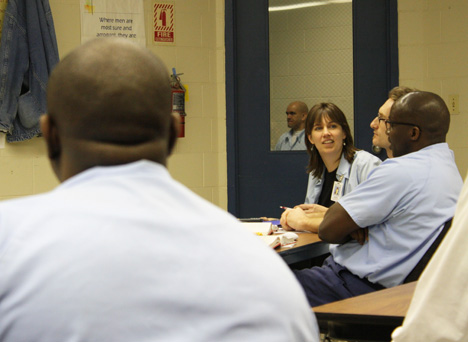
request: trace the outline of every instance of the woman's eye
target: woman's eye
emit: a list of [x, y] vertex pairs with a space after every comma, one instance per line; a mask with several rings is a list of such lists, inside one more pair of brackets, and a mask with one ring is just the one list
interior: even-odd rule
[[315, 126], [314, 129], [314, 131], [318, 131], [322, 130], [322, 127], [318, 126]]
[[335, 129], [339, 126], [337, 124], [333, 124], [329, 126], [329, 129]]

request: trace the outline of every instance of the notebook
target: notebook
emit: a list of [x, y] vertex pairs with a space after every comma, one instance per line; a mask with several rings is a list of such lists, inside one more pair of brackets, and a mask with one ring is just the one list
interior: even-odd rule
[[281, 246], [281, 239], [279, 235], [267, 235], [265, 236], [259, 236], [259, 237], [264, 243], [273, 248], [276, 248]]
[[273, 233], [273, 226], [271, 222], [242, 222], [243, 225], [249, 230], [253, 233], [260, 236], [265, 236], [269, 235]]

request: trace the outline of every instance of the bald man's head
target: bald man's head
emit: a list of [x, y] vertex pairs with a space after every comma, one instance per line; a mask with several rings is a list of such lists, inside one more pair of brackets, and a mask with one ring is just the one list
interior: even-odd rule
[[[425, 91], [416, 91], [405, 95], [396, 102], [392, 108], [393, 117], [397, 120], [405, 120], [409, 119], [421, 127], [424, 132], [428, 133], [427, 137], [430, 142], [433, 143], [445, 142], [450, 124], [450, 114], [447, 106], [442, 98], [438, 95], [434, 93]], [[395, 112], [393, 109], [395, 106]]]
[[387, 127], [390, 143], [394, 156], [399, 156], [416, 151], [430, 145], [445, 142], [450, 123], [450, 114], [446, 105], [442, 98], [438, 95], [430, 92], [422, 91], [416, 91], [405, 95], [395, 102], [391, 109]]
[[[96, 165], [113, 165], [126, 163], [141, 159], [150, 159], [164, 164], [167, 156], [175, 140], [174, 121], [171, 112], [171, 98], [168, 72], [161, 60], [144, 48], [126, 40], [102, 38], [93, 40], [79, 47], [63, 59], [52, 72], [49, 80], [47, 96], [48, 104], [48, 114], [47, 123], [53, 125], [59, 144], [48, 151], [52, 159], [58, 158], [59, 167], [77, 169], [66, 173], [75, 173]], [[49, 132], [46, 126], [44, 136]], [[48, 143], [54, 142], [48, 139]]]

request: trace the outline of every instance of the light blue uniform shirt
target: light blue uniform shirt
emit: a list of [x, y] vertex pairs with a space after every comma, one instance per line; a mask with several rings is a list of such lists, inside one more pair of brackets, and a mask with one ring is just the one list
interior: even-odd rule
[[306, 150], [305, 139], [305, 131], [304, 129], [295, 137], [293, 133], [295, 132], [291, 129], [291, 130], [281, 135], [275, 147], [275, 151], [279, 151], [302, 150]]
[[68, 179], [51, 192], [0, 203], [0, 338], [2, 342], [101, 341], [123, 342], [134, 341], [219, 341], [223, 342], [292, 341], [319, 341], [318, 326], [301, 287], [279, 255], [255, 236], [233, 217], [195, 194], [172, 178], [164, 166], [148, 161], [139, 161], [123, 165], [91, 168]]
[[[340, 183], [343, 183], [343, 196], [353, 190], [357, 185], [366, 180], [370, 171], [381, 164], [381, 160], [377, 157], [365, 151], [357, 151], [354, 156], [354, 160], [352, 164], [349, 163], [342, 154], [340, 162], [336, 174], [337, 180], [342, 179]], [[317, 203], [323, 186], [324, 173], [320, 179], [315, 177], [310, 172], [309, 177], [308, 186], [305, 203], [312, 204]]]
[[368, 180], [362, 183], [348, 195], [338, 201], [359, 227], [369, 227], [369, 240], [361, 246], [353, 240], [344, 244], [331, 246], [330, 251], [336, 262], [344, 266], [350, 271], [362, 278], [366, 277], [369, 281], [390, 287], [400, 284], [414, 267], [435, 239], [446, 221], [453, 217], [458, 197], [462, 187], [462, 180], [454, 160], [454, 155], [446, 143], [439, 143], [397, 158], [388, 159], [370, 173]]

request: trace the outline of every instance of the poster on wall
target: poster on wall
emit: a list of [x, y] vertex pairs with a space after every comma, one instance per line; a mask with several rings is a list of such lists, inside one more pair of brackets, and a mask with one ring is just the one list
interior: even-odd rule
[[174, 13], [175, 9], [174, 3], [168, 2], [154, 2], [153, 7], [153, 17], [154, 25], [153, 42], [156, 44], [167, 44], [171, 45], [175, 43], [175, 17]]
[[108, 37], [116, 37], [128, 39], [140, 44], [146, 47], [146, 42], [144, 20], [144, 11], [143, 0], [80, 0], [81, 10], [81, 44], [93, 38]]

